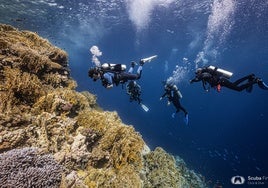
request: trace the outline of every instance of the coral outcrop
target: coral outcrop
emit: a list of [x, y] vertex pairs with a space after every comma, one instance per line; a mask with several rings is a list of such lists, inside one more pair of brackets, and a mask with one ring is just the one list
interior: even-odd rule
[[[37, 158], [41, 160], [50, 160], [49, 164], [55, 164], [51, 173], [56, 173], [53, 186], [57, 187], [138, 187], [205, 187], [199, 176], [187, 169], [185, 164], [176, 162], [175, 158], [160, 148], [151, 151], [144, 142], [141, 135], [130, 125], [125, 125], [116, 112], [103, 111], [96, 103], [96, 97], [88, 92], [75, 92], [76, 83], [70, 76], [70, 71], [68, 67], [68, 58], [66, 52], [50, 44], [47, 40], [40, 37], [35, 33], [28, 31], [20, 31], [10, 26], [0, 24], [0, 161], [1, 170], [5, 169], [2, 174], [16, 173], [16, 169], [10, 167], [8, 157], [13, 160], [17, 160], [19, 154], [24, 153], [19, 157], [18, 165], [31, 157], [33, 158], [42, 154], [46, 156], [53, 155], [53, 159]], [[22, 178], [15, 176], [8, 180], [9, 176], [4, 176], [6, 182], [10, 183], [2, 186], [16, 186], [15, 182]], [[49, 179], [35, 176], [33, 178], [38, 179], [34, 187], [42, 187]], [[36, 159], [32, 159], [36, 162], [24, 167], [25, 174], [35, 172], [31, 165], [38, 167]], [[44, 174], [46, 170], [40, 169]], [[28, 148], [38, 148], [33, 150]], [[53, 163], [54, 158], [57, 162]]]
[[53, 156], [48, 154], [44, 155], [38, 152], [38, 150], [34, 148], [25, 148], [21, 149], [14, 149], [7, 152], [3, 154], [0, 154], [0, 177], [1, 187], [26, 187], [24, 188], [31, 187], [46, 187], [55, 188], [60, 186], [61, 180], [61, 176], [63, 169], [59, 164], [55, 161]]

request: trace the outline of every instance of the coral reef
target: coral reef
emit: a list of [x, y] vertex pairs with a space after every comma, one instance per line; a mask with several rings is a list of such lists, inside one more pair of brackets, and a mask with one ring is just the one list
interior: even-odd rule
[[55, 188], [60, 186], [62, 173], [63, 170], [61, 165], [58, 164], [54, 159], [52, 155], [43, 155], [39, 153], [37, 149], [33, 148], [25, 148], [21, 149], [14, 149], [9, 151], [5, 153], [0, 154], [0, 177], [1, 187], [48, 187]]
[[[187, 169], [185, 163], [176, 159], [159, 147], [151, 151], [143, 140], [141, 135], [130, 125], [125, 125], [116, 112], [103, 111], [96, 102], [97, 98], [88, 92], [75, 92], [76, 83], [70, 76], [67, 53], [53, 46], [47, 40], [40, 37], [35, 33], [28, 31], [20, 31], [10, 26], [0, 24], [0, 151], [1, 157], [0, 166], [8, 164], [7, 154], [13, 158], [21, 153], [18, 163], [31, 157], [38, 155], [35, 150], [27, 148], [37, 148], [40, 152], [53, 155], [58, 164], [55, 164], [55, 170], [51, 173], [58, 172], [52, 182], [56, 183], [49, 187], [116, 187], [206, 187], [199, 175]], [[37, 176], [33, 176], [37, 183], [47, 183]], [[15, 169], [5, 167], [7, 173], [15, 173]], [[59, 163], [65, 170], [61, 173], [56, 168]], [[31, 166], [25, 173], [33, 173]], [[50, 160], [49, 164], [54, 164]], [[61, 178], [60, 185], [58, 179]], [[0, 178], [8, 178], [6, 176]]]
[[68, 60], [67, 53], [60, 49], [53, 46], [46, 40], [40, 37], [35, 33], [28, 31], [19, 32], [13, 27], [6, 25], [0, 25], [0, 83], [1, 101], [0, 112], [15, 108], [20, 111], [20, 106], [24, 104], [33, 105], [38, 98], [42, 96], [50, 90], [61, 87], [71, 87], [75, 86], [74, 81], [69, 78]]
[[183, 160], [177, 156], [175, 159], [172, 155], [167, 154], [162, 148], [158, 147], [155, 150], [145, 155], [144, 156], [144, 166], [143, 170], [144, 180], [144, 187], [164, 187], [162, 188], [169, 187], [203, 187], [204, 185], [202, 180], [201, 175], [197, 174], [193, 171], [189, 170]]

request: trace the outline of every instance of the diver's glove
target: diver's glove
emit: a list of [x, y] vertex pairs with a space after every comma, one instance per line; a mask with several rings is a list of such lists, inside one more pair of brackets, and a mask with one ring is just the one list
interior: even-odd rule
[[169, 102], [168, 100], [167, 105], [170, 105], [170, 101]]
[[159, 100], [162, 100], [164, 98], [162, 97], [161, 96]]
[[106, 88], [109, 89], [113, 87], [113, 84], [107, 84]]

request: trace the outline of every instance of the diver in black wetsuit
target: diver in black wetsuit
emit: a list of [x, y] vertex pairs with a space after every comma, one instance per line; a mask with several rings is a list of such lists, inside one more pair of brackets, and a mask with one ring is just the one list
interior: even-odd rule
[[184, 112], [185, 116], [186, 119], [187, 117], [187, 124], [188, 122], [188, 113], [185, 108], [181, 106], [180, 100], [182, 97], [181, 93], [180, 92], [175, 84], [167, 83], [166, 81], [165, 86], [165, 92], [160, 98], [161, 101], [164, 97], [167, 97], [168, 99], [168, 105], [169, 105], [171, 101], [176, 109], [176, 112], [172, 114], [172, 117], [174, 117], [176, 113], [178, 113], [181, 109]]
[[[208, 66], [210, 67], [199, 68], [196, 70], [196, 74], [195, 78], [190, 81], [190, 83], [202, 81], [203, 85], [203, 88], [207, 91], [209, 91], [209, 87], [205, 87], [208, 83], [210, 87], [212, 87], [216, 88], [219, 93], [222, 85], [223, 86], [233, 90], [238, 91], [247, 90], [245, 91], [251, 92], [252, 90], [253, 85], [257, 83], [261, 89], [268, 89], [264, 83], [260, 78], [255, 77], [255, 75], [251, 74], [240, 79], [234, 82], [229, 81], [230, 76], [232, 75], [227, 75], [224, 73], [229, 71], [221, 72], [217, 70], [219, 69], [215, 67], [211, 68], [209, 68], [213, 66]], [[247, 82], [241, 85], [242, 81], [243, 83], [244, 81], [248, 81]]]
[[128, 72], [125, 71], [126, 67], [126, 65], [120, 64], [112, 64], [106, 63], [104, 64], [100, 67], [96, 67], [89, 69], [88, 74], [89, 78], [90, 77], [95, 81], [99, 79], [101, 79], [102, 83], [103, 86], [108, 89], [113, 87], [114, 83], [116, 86], [120, 83], [122, 84], [128, 81], [129, 80], [135, 80], [140, 79], [142, 71], [142, 67], [144, 64], [145, 63], [141, 60], [136, 74], [134, 73], [133, 72], [134, 66], [137, 64], [133, 61], [132, 63], [131, 61], [131, 67], [130, 67]]
[[141, 101], [142, 101], [140, 97], [141, 93], [141, 88], [136, 82], [136, 81], [131, 80], [126, 86], [127, 93], [130, 97], [130, 102], [134, 101], [133, 100], [138, 102], [140, 105]]

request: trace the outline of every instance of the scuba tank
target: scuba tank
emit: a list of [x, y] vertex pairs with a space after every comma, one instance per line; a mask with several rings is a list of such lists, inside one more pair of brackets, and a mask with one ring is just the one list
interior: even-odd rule
[[214, 71], [219, 74], [223, 76], [224, 76], [224, 77], [229, 79], [233, 74], [234, 73], [221, 69], [211, 65], [207, 68], [210, 70]]
[[183, 98], [182, 97], [182, 95], [180, 91], [178, 89], [177, 93], [178, 91], [179, 99]]
[[102, 69], [105, 70], [109, 71], [109, 70], [117, 72], [121, 72], [126, 70], [126, 65], [124, 64], [115, 64], [105, 63], [101, 65]]
[[180, 91], [175, 84], [173, 87], [174, 92], [178, 92], [177, 93], [179, 97], [180, 100], [182, 97], [182, 95]]

